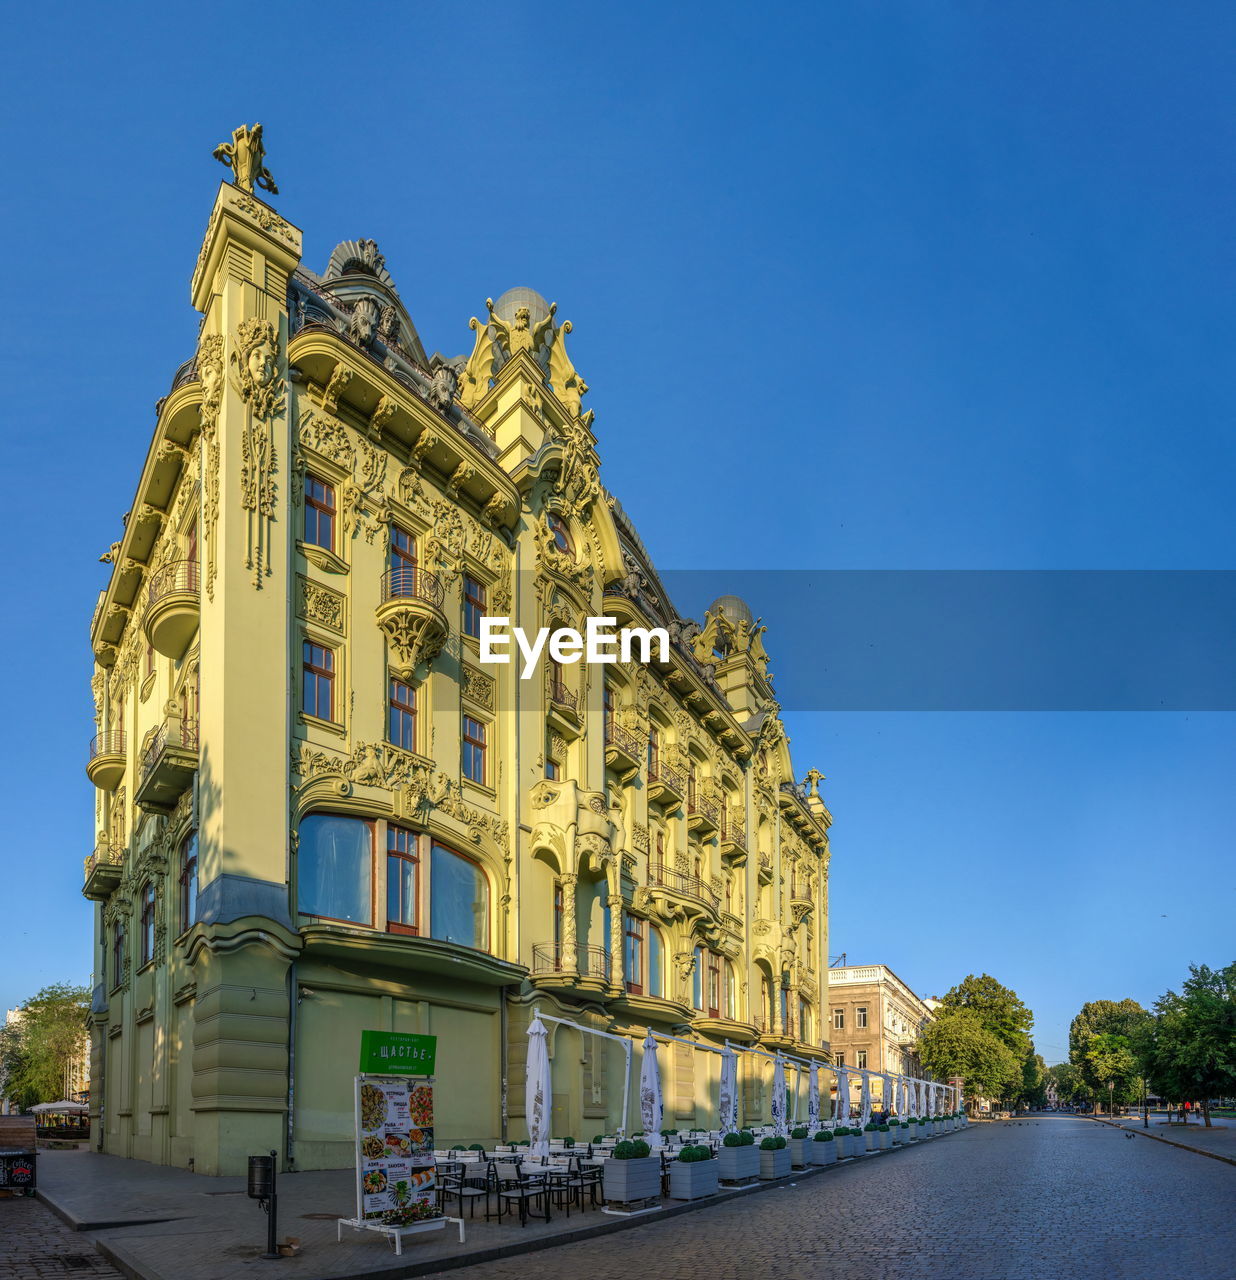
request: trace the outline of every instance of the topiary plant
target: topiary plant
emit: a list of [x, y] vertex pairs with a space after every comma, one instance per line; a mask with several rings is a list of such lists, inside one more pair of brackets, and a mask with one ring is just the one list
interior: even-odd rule
[[833, 1140], [834, 1136], [833, 1131], [827, 1130], [820, 1130], [814, 1134], [814, 1141], [819, 1141], [821, 1142]]
[[863, 1132], [872, 1132], [877, 1130], [879, 1126], [874, 1121], [869, 1121], [863, 1128]]
[[633, 1153], [633, 1158], [645, 1158], [649, 1156], [651, 1151], [649, 1144], [641, 1139], [636, 1139], [632, 1141]]
[[485, 1149], [484, 1144], [478, 1143], [472, 1143], [468, 1149], [474, 1151], [479, 1151], [483, 1152]]
[[605, 1142], [605, 1134], [598, 1134], [592, 1139], [592, 1143], [597, 1144]]
[[772, 1151], [778, 1149], [778, 1140], [772, 1136], [767, 1136], [762, 1139], [759, 1145], [761, 1151]]
[[712, 1158], [712, 1153], [708, 1146], [686, 1144], [681, 1150], [678, 1156], [679, 1162], [690, 1163], [701, 1162]]
[[741, 1135], [737, 1133], [726, 1133], [722, 1140], [724, 1146], [729, 1147], [736, 1147], [743, 1145]]
[[618, 1142], [615, 1146], [611, 1154], [611, 1159], [624, 1160], [633, 1158], [635, 1154], [634, 1145], [631, 1141], [624, 1140]]
[[806, 1126], [800, 1126], [793, 1129], [790, 1136], [795, 1139], [807, 1139], [809, 1131]]
[[890, 1126], [886, 1123], [882, 1123], [877, 1126], [879, 1132], [890, 1132]]
[[739, 1135], [740, 1139], [740, 1145], [747, 1146], [754, 1145], [755, 1138], [753, 1133], [748, 1130], [742, 1130]]
[[573, 1136], [568, 1136], [563, 1139], [563, 1144], [564, 1148], [572, 1148], [575, 1144], [575, 1140]]

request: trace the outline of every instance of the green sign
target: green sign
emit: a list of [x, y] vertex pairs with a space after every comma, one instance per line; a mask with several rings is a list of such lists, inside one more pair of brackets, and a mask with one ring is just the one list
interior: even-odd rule
[[437, 1036], [372, 1030], [362, 1030], [359, 1071], [364, 1074], [401, 1074], [429, 1076], [434, 1074]]

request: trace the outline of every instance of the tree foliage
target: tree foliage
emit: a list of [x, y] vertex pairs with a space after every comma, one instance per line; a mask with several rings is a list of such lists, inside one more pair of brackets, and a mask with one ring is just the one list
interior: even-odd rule
[[1140, 1097], [1144, 1050], [1152, 1022], [1152, 1016], [1136, 1001], [1127, 998], [1120, 1001], [1100, 1000], [1086, 1003], [1072, 1021], [1069, 1034], [1070, 1061], [1077, 1070], [1081, 1087], [1087, 1097], [1094, 1100], [1107, 1099], [1119, 1104], [1126, 1104]]
[[1046, 1068], [1045, 1076], [1054, 1086], [1058, 1100], [1061, 1105], [1077, 1105], [1088, 1101], [1090, 1096], [1076, 1066], [1071, 1063], [1060, 1063]]
[[22, 1006], [20, 1018], [0, 1029], [0, 1068], [6, 1095], [23, 1108], [42, 1102], [59, 1100], [63, 1095], [67, 1067], [82, 1051], [91, 992], [86, 987], [58, 984], [44, 988]]
[[1207, 1126], [1210, 1122], [1208, 1099], [1236, 1092], [1236, 962], [1215, 971], [1206, 966], [1190, 966], [1190, 974], [1179, 994], [1170, 990], [1155, 1003], [1156, 1018], [1143, 1050], [1146, 1073], [1156, 1091], [1169, 1098], [1202, 1101]]
[[977, 1011], [963, 1007], [945, 1007], [921, 1032], [916, 1049], [925, 1068], [940, 1080], [956, 1074], [964, 1078], [966, 1094], [1002, 1099], [1016, 1096], [1023, 1083], [1022, 1062], [1004, 1042], [989, 1029]]
[[943, 996], [942, 1004], [945, 1009], [967, 1010], [977, 1016], [985, 1028], [994, 1035], [1020, 1060], [1032, 1051], [1029, 1033], [1033, 1026], [1033, 1014], [1015, 993], [987, 973], [978, 976], [970, 975]]

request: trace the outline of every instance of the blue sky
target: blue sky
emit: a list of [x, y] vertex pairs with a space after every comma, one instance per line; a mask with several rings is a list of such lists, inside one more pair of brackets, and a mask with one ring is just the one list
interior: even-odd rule
[[[3, 655], [10, 729], [0, 747], [6, 820], [2, 865], [0, 1004], [89, 970], [88, 909], [77, 895], [93, 822], [83, 763], [89, 728], [87, 621], [106, 570], [95, 559], [118, 534], [160, 396], [194, 341], [187, 282], [222, 169], [208, 155], [239, 121], [264, 120], [280, 210], [305, 230], [306, 264], [320, 269], [338, 239], [375, 236], [429, 350], [470, 350], [468, 318], [512, 284], [532, 284], [573, 321], [572, 356], [591, 386], [605, 474], [664, 568], [1233, 569], [1233, 117], [1229, 99], [1236, 13], [1218, 4], [1044, 2], [1019, 6], [923, 1], [795, 6], [392, 6], [356, 13], [339, 5], [28, 7], [8, 18], [0, 89], [11, 142], [3, 197], [5, 440], [14, 517]], [[790, 713], [798, 768], [819, 764], [834, 813], [832, 949], [858, 962], [886, 962], [923, 993], [985, 969], [1017, 989], [1035, 1009], [1044, 1056], [1060, 1058], [1072, 1012], [1089, 997], [1153, 999], [1194, 961], [1229, 962], [1236, 891], [1221, 793], [1230, 791], [1236, 728], [1227, 714]], [[923, 900], [907, 917], [880, 904], [910, 895]]]

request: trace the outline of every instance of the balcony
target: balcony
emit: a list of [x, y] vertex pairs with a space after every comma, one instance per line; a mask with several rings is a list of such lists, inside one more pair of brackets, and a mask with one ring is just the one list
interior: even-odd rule
[[87, 773], [92, 784], [102, 790], [114, 790], [123, 777], [126, 765], [126, 739], [123, 730], [97, 734], [90, 742]]
[[623, 782], [629, 781], [639, 770], [643, 749], [637, 736], [617, 722], [613, 717], [606, 716], [604, 727], [605, 755], [606, 766], [614, 770]]
[[92, 900], [104, 902], [119, 885], [122, 868], [121, 851], [108, 840], [103, 840], [84, 862], [84, 876], [83, 895]]
[[546, 678], [546, 700], [549, 724], [565, 737], [572, 740], [578, 737], [581, 724], [579, 713], [577, 695], [559, 678], [551, 674]]
[[192, 781], [198, 767], [199, 752], [197, 722], [175, 716], [165, 721], [148, 744], [141, 759], [135, 801], [142, 808], [152, 812], [165, 813], [171, 812]]
[[672, 892], [680, 897], [688, 898], [709, 908], [714, 913], [719, 911], [720, 897], [713, 887], [696, 875], [677, 871], [657, 864], [652, 869], [652, 876], [655, 884]]
[[529, 976], [531, 982], [539, 988], [573, 992], [604, 992], [612, 981], [612, 959], [609, 950], [593, 945], [575, 945], [563, 943], [540, 943], [533, 946], [533, 961]]
[[681, 805], [686, 792], [684, 779], [681, 772], [661, 759], [654, 757], [650, 762], [648, 772], [648, 797], [650, 802], [658, 804], [667, 810]]
[[443, 611], [444, 589], [436, 574], [411, 564], [389, 569], [381, 576], [380, 601], [376, 611], [376, 621], [406, 675], [429, 663], [437, 656], [448, 633], [448, 625]]
[[185, 560], [168, 563], [152, 575], [148, 583], [145, 608], [142, 619], [143, 630], [149, 643], [161, 655], [174, 659], [181, 658], [198, 629], [200, 620], [199, 567], [196, 561]]
[[773, 879], [773, 867], [771, 855], [765, 852], [760, 852], [758, 856], [757, 876], [759, 884], [770, 884]]
[[688, 828], [704, 837], [714, 834], [719, 830], [721, 822], [720, 805], [715, 801], [699, 794], [694, 788], [690, 786], [687, 804], [687, 820]]
[[745, 864], [747, 856], [747, 848], [745, 824], [726, 815], [723, 820], [720, 838], [720, 850], [723, 861], [729, 865], [740, 866]]

